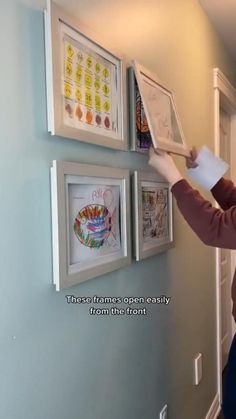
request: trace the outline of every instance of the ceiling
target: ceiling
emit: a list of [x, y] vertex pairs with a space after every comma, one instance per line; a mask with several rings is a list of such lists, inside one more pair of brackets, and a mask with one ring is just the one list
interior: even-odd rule
[[229, 51], [235, 62], [236, 60], [236, 0], [199, 0], [199, 2], [202, 6], [215, 28], [221, 37], [225, 45]]
[[[232, 56], [235, 62], [236, 60], [236, 0], [198, 0], [200, 4], [208, 16], [216, 30], [219, 34], [229, 52]], [[68, 1], [69, 1], [70, 5], [70, 9], [75, 9], [77, 4], [77, 0], [57, 0], [53, 0], [58, 4], [68, 10]], [[39, 8], [44, 8], [46, 5], [46, 0], [33, 0], [34, 7]], [[29, 4], [32, 8], [32, 0], [22, 0], [24, 3]], [[92, 2], [95, 0], [90, 0], [88, 1]]]

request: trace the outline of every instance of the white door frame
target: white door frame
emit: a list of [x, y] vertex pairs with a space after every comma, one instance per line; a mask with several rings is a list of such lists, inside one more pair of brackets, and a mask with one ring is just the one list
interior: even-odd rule
[[[231, 145], [230, 156], [231, 176], [234, 181], [236, 181], [236, 168], [234, 168], [236, 160], [235, 158], [233, 162], [233, 156], [236, 156], [236, 89], [232, 85], [218, 68], [213, 68], [213, 75], [214, 99], [214, 149], [216, 155], [219, 156], [220, 144], [220, 110], [221, 108], [231, 116]], [[217, 330], [217, 390], [221, 404], [222, 400], [222, 388], [221, 365], [221, 303], [220, 286], [219, 259], [219, 249], [217, 248], [215, 252], [216, 280], [216, 308]], [[232, 252], [231, 263], [231, 277], [232, 277], [236, 263], [235, 252]], [[232, 322], [233, 326], [231, 330], [235, 330], [235, 326], [232, 318]], [[234, 137], [235, 141], [233, 141]]]

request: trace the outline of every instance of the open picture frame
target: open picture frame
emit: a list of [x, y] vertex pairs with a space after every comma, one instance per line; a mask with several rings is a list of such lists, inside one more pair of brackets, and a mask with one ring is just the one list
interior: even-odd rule
[[111, 148], [123, 150], [128, 149], [127, 136], [127, 118], [126, 65], [125, 60], [99, 41], [98, 36], [89, 31], [75, 18], [69, 15], [51, 0], [47, 0], [47, 8], [45, 12], [45, 36], [47, 100], [48, 130], [51, 134]]
[[157, 175], [153, 173], [135, 171], [133, 177], [133, 232], [134, 254], [136, 261], [147, 258], [167, 250], [174, 246], [173, 231], [173, 209], [172, 196], [169, 184], [164, 181], [157, 180]]
[[173, 92], [166, 87], [155, 75], [135, 61], [133, 61], [133, 67], [137, 84], [141, 97], [148, 127], [150, 131], [154, 149], [173, 153], [185, 156], [189, 156], [189, 150], [186, 144], [174, 97]]
[[57, 291], [70, 287], [84, 281], [104, 274], [128, 265], [131, 261], [130, 240], [130, 208], [129, 191], [130, 187], [129, 170], [60, 161], [53, 161], [51, 172], [52, 225], [53, 259], [53, 280]]

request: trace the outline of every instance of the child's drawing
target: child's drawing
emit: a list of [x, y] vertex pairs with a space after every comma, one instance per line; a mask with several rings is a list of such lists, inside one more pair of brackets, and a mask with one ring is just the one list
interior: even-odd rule
[[136, 137], [137, 147], [143, 150], [145, 150], [149, 149], [152, 145], [152, 140], [151, 135], [148, 124], [141, 97], [138, 87], [136, 79], [135, 80], [135, 89], [136, 111]]
[[165, 93], [160, 89], [162, 88], [157, 87], [145, 80], [144, 87], [145, 85], [145, 93], [149, 107], [150, 112], [153, 123], [153, 127], [155, 130], [155, 134], [156, 138], [164, 138], [168, 140], [174, 141], [174, 136], [172, 122], [172, 106], [170, 97]]
[[71, 264], [82, 262], [113, 253], [120, 249], [120, 225], [119, 216], [120, 194], [120, 186], [111, 185], [69, 184], [70, 241], [70, 254]]
[[90, 204], [80, 210], [76, 217], [74, 225], [74, 230], [77, 237], [83, 245], [87, 246], [91, 248], [100, 248], [108, 238], [111, 232], [112, 228], [112, 218], [107, 207], [103, 205]]
[[153, 129], [157, 140], [166, 140], [177, 143], [183, 144], [176, 116], [171, 98], [160, 86], [156, 86], [148, 81], [144, 79], [144, 89], [149, 112], [152, 122]]
[[164, 239], [168, 238], [169, 234], [168, 215], [168, 187], [142, 187], [142, 206], [143, 236], [144, 242], [154, 239]]

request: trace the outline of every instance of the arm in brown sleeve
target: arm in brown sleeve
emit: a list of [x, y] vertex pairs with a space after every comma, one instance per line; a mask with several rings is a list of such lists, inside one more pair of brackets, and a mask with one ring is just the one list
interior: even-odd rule
[[233, 206], [224, 212], [219, 209], [212, 207], [211, 203], [203, 198], [198, 191], [193, 189], [186, 180], [183, 179], [174, 184], [171, 190], [177, 201], [178, 206], [185, 219], [193, 230], [205, 244], [221, 248], [236, 249], [236, 206]]
[[221, 178], [211, 190], [213, 196], [217, 202], [218, 202], [222, 209], [226, 210], [230, 208], [231, 207], [236, 205], [236, 188], [233, 183], [232, 181]]

